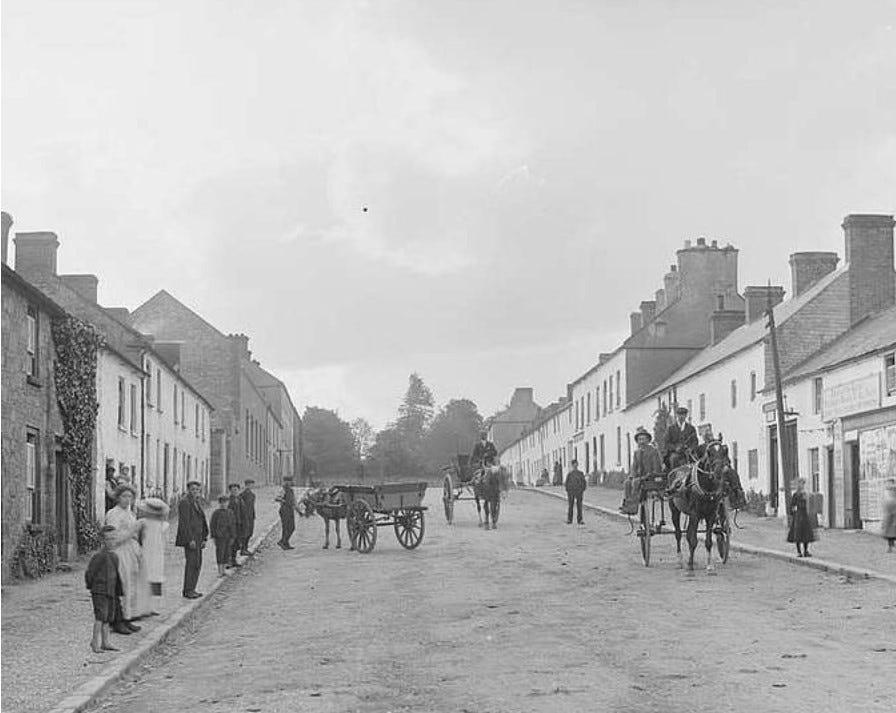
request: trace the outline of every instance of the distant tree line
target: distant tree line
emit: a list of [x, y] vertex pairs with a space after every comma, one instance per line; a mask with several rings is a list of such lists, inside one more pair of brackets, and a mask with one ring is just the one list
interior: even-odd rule
[[365, 419], [359, 418], [349, 423], [341, 418], [335, 411], [317, 407], [307, 407], [303, 417], [304, 462], [303, 473], [306, 483], [313, 482], [326, 484], [431, 479], [438, 478], [442, 466], [447, 465], [456, 454], [469, 454], [484, 424], [476, 404], [468, 399], [451, 399], [437, 411], [432, 393], [417, 373], [409, 375], [408, 387], [399, 405], [395, 419], [376, 433]]

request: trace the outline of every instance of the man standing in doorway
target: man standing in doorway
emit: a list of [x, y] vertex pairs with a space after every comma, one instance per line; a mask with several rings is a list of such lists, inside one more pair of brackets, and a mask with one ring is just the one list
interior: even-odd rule
[[205, 546], [209, 533], [208, 526], [200, 498], [201, 483], [197, 481], [189, 481], [187, 485], [188, 492], [178, 505], [178, 527], [175, 545], [184, 548], [185, 561], [183, 591], [183, 597], [190, 599], [200, 598], [202, 594], [197, 592], [196, 588], [202, 564], [202, 550]]
[[254, 479], [249, 478], [244, 481], [244, 488], [240, 496], [243, 502], [244, 508], [244, 534], [242, 542], [240, 544], [240, 554], [245, 556], [249, 555], [248, 547], [249, 541], [254, 533], [255, 515], [255, 502], [256, 496], [252, 489], [255, 483]]
[[578, 460], [571, 460], [572, 469], [568, 474], [566, 480], [566, 489], [568, 500], [567, 524], [572, 524], [573, 509], [575, 504], [578, 525], [584, 524], [582, 511], [583, 505], [583, 494], [587, 486], [586, 479], [583, 473], [578, 468]]

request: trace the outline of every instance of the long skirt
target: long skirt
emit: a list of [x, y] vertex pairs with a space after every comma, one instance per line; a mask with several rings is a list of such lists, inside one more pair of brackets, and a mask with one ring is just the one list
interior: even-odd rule
[[140, 545], [133, 539], [129, 539], [113, 550], [118, 558], [118, 570], [122, 583], [124, 594], [121, 598], [123, 618], [128, 620], [148, 615], [151, 611], [150, 600], [150, 589], [146, 576]]

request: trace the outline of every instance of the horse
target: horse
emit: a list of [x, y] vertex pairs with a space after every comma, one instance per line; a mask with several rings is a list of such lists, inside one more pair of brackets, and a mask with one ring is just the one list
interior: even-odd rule
[[330, 540], [330, 521], [334, 520], [337, 541], [335, 549], [341, 549], [340, 520], [346, 519], [347, 507], [342, 495], [337, 489], [327, 489], [320, 487], [307, 490], [299, 502], [300, 514], [308, 518], [316, 512], [325, 522], [325, 542], [322, 549], [328, 549]]
[[681, 545], [682, 532], [680, 518], [682, 512], [688, 515], [687, 538], [689, 549], [688, 571], [691, 575], [694, 570], [694, 556], [698, 543], [698, 526], [701, 519], [705, 524], [706, 571], [709, 575], [715, 573], [712, 557], [712, 538], [716, 522], [723, 519], [726, 507], [725, 498], [729, 497], [736, 507], [744, 498], [739, 476], [731, 466], [726, 447], [716, 440], [707, 444], [704, 457], [688, 465], [681, 466], [670, 472], [669, 504], [675, 534], [679, 567], [683, 567]]
[[473, 492], [480, 521], [478, 525], [483, 526], [481, 500], [484, 505], [485, 518], [484, 523], [485, 529], [497, 529], [497, 524], [500, 511], [501, 494], [508, 489], [509, 473], [507, 469], [499, 465], [488, 465], [478, 470], [472, 481]]

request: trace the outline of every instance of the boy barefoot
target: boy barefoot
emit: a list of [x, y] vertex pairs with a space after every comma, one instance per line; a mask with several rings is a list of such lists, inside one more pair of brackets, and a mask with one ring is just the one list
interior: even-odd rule
[[118, 560], [116, 554], [109, 549], [111, 535], [116, 528], [110, 525], [102, 528], [103, 542], [102, 549], [92, 556], [85, 573], [86, 587], [91, 591], [94, 613], [94, 622], [91, 648], [96, 654], [105, 651], [118, 651], [119, 649], [109, 644], [110, 623], [114, 621], [118, 603], [117, 598], [123, 595], [122, 584], [118, 574]]
[[219, 577], [225, 576], [225, 569], [230, 561], [232, 544], [236, 536], [236, 523], [234, 514], [230, 507], [230, 498], [226, 495], [221, 495], [218, 499], [219, 507], [213, 512], [210, 523], [210, 535], [215, 541], [216, 559]]

